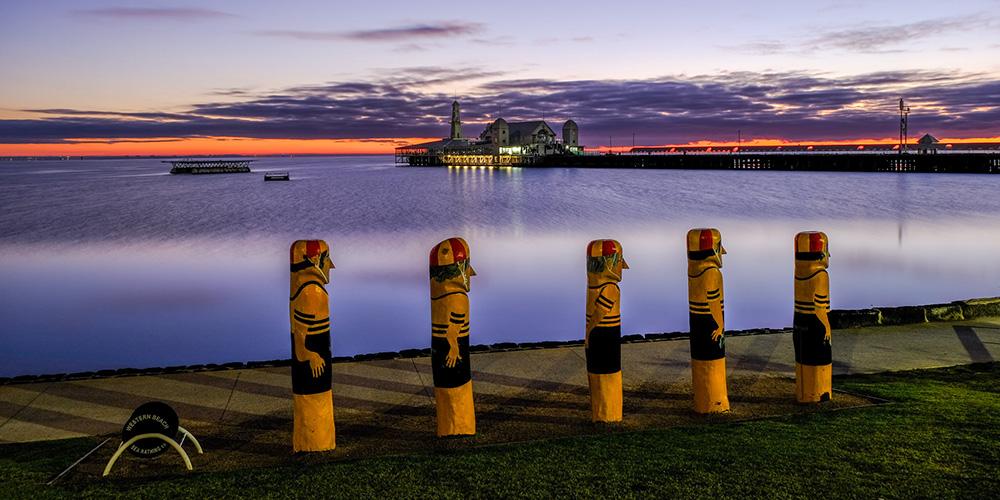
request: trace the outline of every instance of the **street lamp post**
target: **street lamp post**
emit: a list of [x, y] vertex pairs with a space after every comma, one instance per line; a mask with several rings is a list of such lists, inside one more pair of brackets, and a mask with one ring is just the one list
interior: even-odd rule
[[900, 99], [899, 103], [900, 121], [900, 140], [899, 153], [903, 154], [907, 146], [908, 123], [908, 115], [910, 111], [910, 108], [904, 104], [904, 100]]

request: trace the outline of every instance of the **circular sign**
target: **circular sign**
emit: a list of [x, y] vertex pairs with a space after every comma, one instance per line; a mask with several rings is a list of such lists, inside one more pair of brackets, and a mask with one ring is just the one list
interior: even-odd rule
[[[123, 428], [122, 435], [122, 441], [126, 442], [135, 437], [142, 434], [154, 433], [161, 434], [171, 439], [175, 438], [179, 425], [178, 417], [175, 411], [168, 405], [162, 402], [148, 402], [138, 407], [133, 413]], [[140, 457], [149, 458], [157, 456], [165, 452], [170, 445], [165, 440], [154, 438], [147, 438], [136, 441], [127, 450], [134, 455]]]

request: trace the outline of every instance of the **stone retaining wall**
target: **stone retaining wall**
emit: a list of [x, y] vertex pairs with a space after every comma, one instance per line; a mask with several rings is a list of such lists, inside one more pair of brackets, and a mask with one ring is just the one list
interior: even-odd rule
[[992, 298], [972, 299], [944, 304], [863, 309], [859, 310], [834, 310], [830, 312], [830, 321], [832, 329], [844, 329], [877, 326], [889, 326], [924, 323], [935, 321], [959, 321], [973, 319], [981, 317], [993, 317], [1000, 316], [1000, 297]]
[[[946, 304], [853, 310], [831, 310], [830, 315], [831, 328], [835, 330], [876, 326], [890, 326], [923, 323], [934, 321], [960, 321], [982, 317], [1000, 317], [1000, 297], [958, 301]], [[279, 360], [164, 367], [155, 367], [143, 369], [127, 368], [63, 374], [29, 375], [7, 378], [0, 377], [0, 385], [44, 382], [69, 381], [102, 378], [183, 373], [191, 372], [290, 366], [290, 359]], [[500, 343], [489, 345], [475, 345], [470, 347], [470, 352], [477, 353], [540, 349], [558, 347], [583, 346], [584, 340], [550, 341], [524, 343]], [[332, 363], [423, 357], [430, 357], [430, 348], [362, 354], [353, 356], [332, 358]], [[688, 332], [623, 335], [622, 343], [634, 343], [686, 339], [690, 336]], [[765, 328], [739, 331], [726, 331], [726, 336], [739, 336], [781, 333], [791, 333], [792, 328], [774, 329]]]

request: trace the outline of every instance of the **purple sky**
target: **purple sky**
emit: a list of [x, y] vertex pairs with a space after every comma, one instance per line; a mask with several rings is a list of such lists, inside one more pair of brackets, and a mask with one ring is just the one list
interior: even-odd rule
[[774, 139], [797, 141], [884, 139], [898, 134], [897, 103], [903, 97], [911, 108], [910, 134], [957, 138], [1000, 137], [1000, 14], [995, 0], [880, 2], [827, 1], [758, 3], [725, 1], [686, 5], [655, 2], [549, 4], [495, 11], [495, 4], [465, 5], [448, 2], [291, 2], [203, 1], [196, 4], [77, 0], [34, 2], [0, 1], [0, 155], [5, 144], [58, 144], [78, 137], [112, 141], [159, 138], [238, 137], [265, 139], [357, 139], [446, 136], [451, 100], [461, 101], [466, 135], [478, 135], [485, 122], [500, 115], [509, 120], [547, 119], [554, 128], [568, 118], [580, 124], [581, 142], [591, 146], [624, 145], [653, 145], [705, 140]]

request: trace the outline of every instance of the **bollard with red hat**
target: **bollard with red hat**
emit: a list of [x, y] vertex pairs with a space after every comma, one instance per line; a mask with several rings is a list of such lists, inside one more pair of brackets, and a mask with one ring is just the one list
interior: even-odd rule
[[430, 277], [432, 337], [431, 342], [432, 356], [431, 356], [437, 419], [437, 433], [439, 437], [475, 434], [475, 416], [471, 378], [469, 346], [469, 302], [470, 278], [476, 274], [469, 261], [469, 247], [464, 239], [455, 237], [442, 241], [431, 250], [429, 271]]
[[592, 422], [622, 421], [621, 324], [619, 283], [623, 269], [629, 268], [623, 257], [621, 244], [614, 240], [595, 240], [588, 244], [587, 257], [588, 285], [586, 309], [587, 316], [585, 344], [586, 361], [592, 406]]
[[695, 411], [702, 414], [726, 412], [730, 410], [726, 381], [724, 323], [724, 302], [723, 281], [721, 272], [722, 256], [726, 252], [722, 245], [721, 234], [716, 228], [691, 229], [687, 235], [690, 344], [692, 361], [692, 387]]
[[292, 349], [292, 360], [291, 373], [294, 410], [293, 421], [293, 448], [295, 452], [330, 451], [335, 448], [335, 433], [330, 365], [331, 361], [331, 342], [329, 308], [329, 298], [325, 286], [329, 281], [330, 270], [334, 268], [327, 243], [321, 240], [297, 240], [290, 248], [290, 269], [291, 273], [289, 303]]
[[830, 310], [829, 277], [827, 271], [829, 260], [828, 236], [824, 233], [812, 231], [797, 234], [794, 241], [795, 249], [795, 271], [793, 337], [795, 356], [797, 401], [801, 403], [812, 403], [830, 400], [832, 391], [832, 362], [831, 329], [828, 315]]

